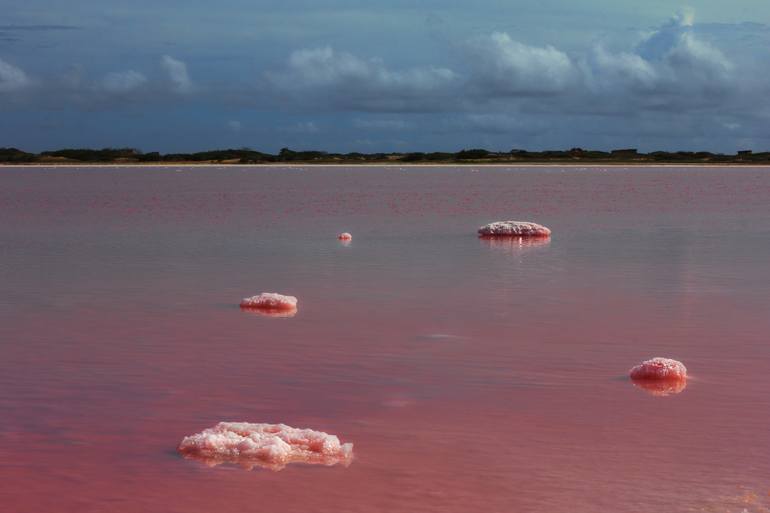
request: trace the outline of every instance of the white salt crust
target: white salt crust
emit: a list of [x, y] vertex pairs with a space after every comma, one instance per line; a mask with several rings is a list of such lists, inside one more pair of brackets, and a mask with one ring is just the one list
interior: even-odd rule
[[297, 298], [293, 296], [288, 296], [275, 293], [263, 293], [248, 298], [244, 298], [239, 305], [244, 308], [252, 308], [272, 310], [293, 310], [297, 308]]
[[478, 228], [479, 235], [483, 237], [509, 236], [524, 237], [548, 237], [551, 233], [550, 229], [537, 223], [520, 221], [497, 221]]
[[687, 369], [682, 363], [676, 360], [661, 357], [658, 357], [645, 361], [629, 370], [630, 377], [635, 380], [686, 380], [687, 376]]
[[177, 450], [186, 457], [200, 460], [212, 467], [224, 463], [236, 463], [248, 469], [257, 466], [274, 470], [280, 470], [291, 463], [319, 464], [328, 466], [338, 464], [349, 465], [353, 457], [353, 445], [349, 443], [341, 444], [337, 436], [309, 429], [298, 429], [282, 424], [272, 424], [237, 422], [221, 422], [215, 426], [193, 435], [184, 437]]

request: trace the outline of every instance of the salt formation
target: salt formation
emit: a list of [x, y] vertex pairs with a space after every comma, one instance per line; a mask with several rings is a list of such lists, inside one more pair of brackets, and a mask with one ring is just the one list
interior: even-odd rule
[[642, 381], [679, 381], [687, 379], [687, 368], [680, 362], [672, 359], [658, 357], [645, 361], [630, 369], [630, 379]]
[[297, 298], [293, 296], [287, 296], [275, 293], [262, 293], [258, 295], [243, 299], [240, 304], [240, 307], [246, 309], [252, 309], [270, 312], [292, 312], [297, 310]]
[[342, 232], [344, 233], [339, 234], [337, 238], [341, 241], [348, 241], [352, 240], [352, 236], [351, 234], [347, 232]]
[[658, 357], [645, 361], [631, 369], [629, 373], [634, 385], [655, 396], [666, 396], [680, 393], [686, 388], [687, 382], [687, 371], [684, 365], [680, 362], [672, 359]]
[[224, 463], [236, 463], [247, 469], [257, 466], [276, 471], [280, 470], [290, 463], [320, 464], [329, 466], [337, 464], [349, 465], [353, 457], [353, 445], [349, 443], [341, 444], [337, 436], [309, 429], [298, 429], [282, 424], [273, 424], [234, 422], [221, 422], [215, 426], [193, 435], [184, 437], [177, 450], [185, 457], [199, 460], [210, 466], [214, 466]]
[[551, 233], [550, 229], [544, 226], [532, 222], [514, 221], [498, 221], [486, 225], [479, 228], [478, 232], [481, 237], [549, 237]]

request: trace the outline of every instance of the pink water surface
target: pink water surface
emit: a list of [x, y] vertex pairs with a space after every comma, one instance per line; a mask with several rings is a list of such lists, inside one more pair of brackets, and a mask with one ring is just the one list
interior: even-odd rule
[[[226, 168], [0, 169], [0, 511], [12, 513], [459, 512], [543, 513], [768, 512], [770, 501], [770, 170], [745, 168], [525, 169], [485, 168]], [[348, 467], [291, 464], [279, 472], [224, 463], [211, 467], [175, 452], [181, 439], [222, 421], [280, 423], [327, 432], [355, 445], [355, 458]], [[688, 366], [687, 388], [670, 395], [652, 395], [626, 378], [629, 367], [654, 356], [673, 357]], [[530, 219], [554, 230], [548, 242], [490, 241], [477, 238], [478, 226], [502, 219]], [[272, 289], [296, 296], [302, 306], [294, 317], [255, 316], [238, 308], [240, 298]], [[345, 229], [356, 235], [348, 246], [335, 239]]]

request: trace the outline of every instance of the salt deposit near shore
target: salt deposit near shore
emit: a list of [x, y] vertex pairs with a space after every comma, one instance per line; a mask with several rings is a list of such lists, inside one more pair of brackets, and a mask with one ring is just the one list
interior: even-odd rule
[[550, 229], [537, 223], [520, 221], [497, 221], [478, 228], [478, 232], [481, 237], [549, 237], [551, 233]]
[[297, 310], [297, 298], [293, 296], [288, 296], [275, 293], [260, 293], [262, 294], [243, 299], [240, 303], [240, 307], [246, 309], [250, 309], [279, 312], [292, 312]]
[[337, 464], [349, 465], [353, 457], [353, 445], [349, 443], [341, 444], [337, 436], [309, 429], [298, 429], [282, 424], [272, 424], [237, 422], [221, 422], [215, 426], [193, 435], [185, 437], [178, 447], [178, 451], [185, 457], [199, 460], [212, 467], [224, 463], [234, 463], [250, 470], [256, 466], [277, 471], [292, 463], [317, 464], [330, 466]]

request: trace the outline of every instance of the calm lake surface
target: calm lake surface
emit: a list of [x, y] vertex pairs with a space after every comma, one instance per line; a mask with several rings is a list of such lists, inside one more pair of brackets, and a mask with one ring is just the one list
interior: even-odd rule
[[[589, 513], [770, 512], [770, 170], [750, 168], [259, 168], [0, 168], [0, 509], [10, 513], [411, 512]], [[326, 431], [354, 444], [355, 459], [349, 467], [291, 465], [279, 472], [226, 465], [210, 467], [175, 453], [181, 438], [225, 420], [287, 424]], [[654, 355], [675, 358], [687, 364], [691, 377], [685, 391], [665, 397], [653, 396], [625, 379], [630, 367]], [[490, 243], [475, 237], [479, 225], [504, 218], [536, 221], [554, 230], [550, 244]], [[294, 318], [271, 318], [240, 311], [239, 300], [266, 290], [298, 296], [300, 309]], [[341, 230], [354, 234], [349, 247], [335, 240]]]

